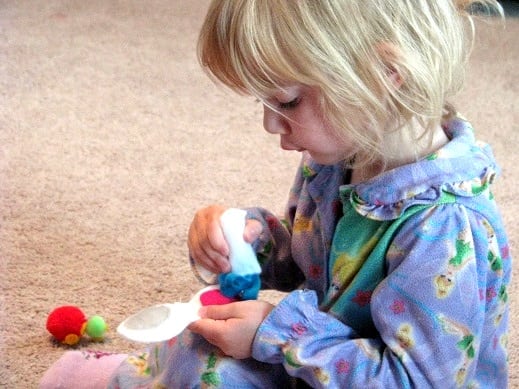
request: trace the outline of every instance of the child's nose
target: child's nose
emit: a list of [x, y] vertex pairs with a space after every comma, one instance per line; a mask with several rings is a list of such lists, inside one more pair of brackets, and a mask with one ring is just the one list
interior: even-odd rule
[[277, 135], [284, 135], [289, 133], [289, 124], [287, 119], [281, 114], [264, 104], [263, 125], [266, 131], [272, 134]]

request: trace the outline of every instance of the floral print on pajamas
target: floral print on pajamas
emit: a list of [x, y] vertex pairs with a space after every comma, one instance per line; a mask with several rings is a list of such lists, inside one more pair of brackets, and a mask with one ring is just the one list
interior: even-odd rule
[[490, 188], [498, 170], [489, 146], [475, 141], [471, 125], [457, 117], [443, 127], [451, 141], [435, 153], [415, 163], [398, 167], [361, 184], [349, 185], [347, 170], [340, 164], [329, 166], [318, 165], [305, 153], [297, 174], [283, 221], [262, 208], [249, 208], [248, 217], [261, 221], [265, 228], [255, 245], [262, 268], [262, 287], [291, 291], [268, 316], [258, 330], [253, 345], [253, 359], [233, 361], [201, 338], [186, 331], [169, 342], [151, 346], [142, 356], [132, 355], [119, 369], [113, 380], [112, 388], [147, 387], [210, 388], [287, 387], [295, 377], [313, 387], [376, 388], [507, 388], [507, 332], [509, 309], [507, 290], [511, 274], [511, 259], [505, 231]]

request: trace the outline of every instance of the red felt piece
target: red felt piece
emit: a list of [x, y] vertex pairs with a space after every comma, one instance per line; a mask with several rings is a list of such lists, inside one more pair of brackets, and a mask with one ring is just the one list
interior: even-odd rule
[[237, 301], [236, 299], [225, 296], [217, 289], [213, 290], [207, 291], [200, 295], [200, 299], [201, 303], [203, 306], [210, 305], [222, 305]]

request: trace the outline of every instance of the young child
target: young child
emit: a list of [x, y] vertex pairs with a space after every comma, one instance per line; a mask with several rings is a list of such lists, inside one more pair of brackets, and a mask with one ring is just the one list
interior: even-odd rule
[[[199, 38], [200, 61], [212, 76], [232, 89], [258, 98], [264, 104], [264, 128], [279, 138], [282, 149], [301, 151], [302, 159], [290, 196], [284, 221], [262, 208], [250, 208], [244, 237], [255, 246], [262, 268], [262, 287], [291, 292], [276, 306], [257, 300], [203, 308], [202, 318], [176, 338], [122, 359], [121, 355], [82, 359], [76, 378], [63, 379], [67, 361], [80, 356], [65, 355], [44, 377], [42, 388], [60, 380], [72, 383], [80, 376], [111, 375], [110, 388], [160, 387], [284, 388], [290, 385], [341, 388], [426, 388], [430, 387], [505, 388], [507, 384], [507, 358], [508, 286], [512, 269], [506, 233], [489, 188], [499, 170], [488, 146], [475, 140], [471, 126], [446, 101], [460, 89], [472, 32], [470, 16], [464, 12], [473, 0], [395, 1], [379, 0], [278, 1], [258, 0], [213, 0]], [[217, 220], [225, 208], [215, 205], [196, 212], [187, 239], [194, 264], [217, 273], [229, 272], [228, 248]], [[501, 7], [494, 1], [483, 2], [501, 14]]]

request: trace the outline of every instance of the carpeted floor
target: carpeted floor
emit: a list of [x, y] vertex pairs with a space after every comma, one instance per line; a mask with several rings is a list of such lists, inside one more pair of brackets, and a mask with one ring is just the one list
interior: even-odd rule
[[[62, 304], [77, 304], [88, 315], [101, 314], [111, 326], [104, 344], [81, 343], [79, 347], [129, 351], [141, 347], [118, 337], [114, 329], [123, 318], [143, 307], [158, 302], [184, 301], [200, 287], [187, 265], [186, 232], [195, 209], [214, 202], [235, 206], [261, 205], [281, 213], [299, 155], [280, 151], [276, 140], [261, 130], [261, 107], [251, 99], [238, 97], [214, 86], [200, 70], [195, 57], [195, 40], [208, 1], [158, 0], [152, 2], [105, 0], [52, 0], [41, 2], [21, 0], [0, 2], [0, 356], [0, 388], [34, 388], [44, 370], [66, 349], [54, 343], [44, 328], [48, 311]], [[491, 142], [504, 171], [495, 189], [509, 230], [512, 250], [518, 245], [519, 231], [515, 220], [519, 213], [515, 183], [519, 182], [517, 147], [519, 140], [519, 86], [517, 68], [519, 64], [519, 19], [509, 19], [505, 28], [482, 23], [469, 74], [467, 88], [457, 100], [458, 106], [473, 122], [481, 139]], [[519, 387], [519, 344], [518, 287], [515, 281], [510, 294], [513, 309], [510, 335], [511, 387]]]

